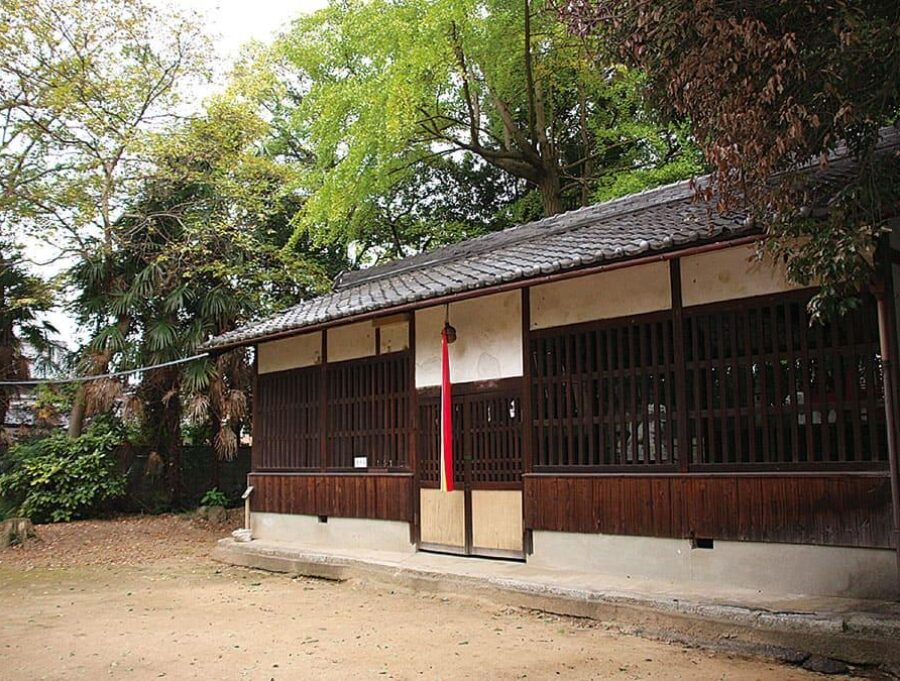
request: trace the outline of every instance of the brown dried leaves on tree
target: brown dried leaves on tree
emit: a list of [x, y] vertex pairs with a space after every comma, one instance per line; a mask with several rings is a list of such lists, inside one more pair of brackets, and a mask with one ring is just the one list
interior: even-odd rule
[[[900, 193], [900, 157], [876, 153], [880, 127], [896, 124], [900, 109], [900, 6], [895, 0], [865, 0], [717, 2], [710, 0], [658, 3], [645, 0], [569, 0], [558, 5], [558, 11], [574, 33], [607, 36], [623, 59], [644, 69], [649, 75], [651, 97], [662, 112], [673, 119], [688, 120], [710, 166], [712, 182], [699, 191], [704, 198], [715, 198], [719, 210], [748, 209], [769, 232], [769, 252], [788, 263], [790, 275], [799, 283], [822, 283], [822, 293], [813, 302], [816, 315], [838, 312], [852, 302], [852, 293], [871, 280], [874, 265], [872, 254], [890, 216], [896, 215]], [[838, 194], [822, 190], [797, 171], [810, 163], [827, 164], [829, 153], [845, 142], [858, 161], [853, 176]]]

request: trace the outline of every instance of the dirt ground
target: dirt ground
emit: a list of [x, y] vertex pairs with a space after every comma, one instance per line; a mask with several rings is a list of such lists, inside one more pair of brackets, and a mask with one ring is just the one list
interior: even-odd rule
[[212, 545], [229, 530], [174, 515], [72, 523], [38, 528], [39, 539], [0, 552], [0, 678], [9, 681], [44, 679], [235, 679], [240, 680], [343, 679], [816, 679], [819, 675], [767, 661], [690, 648], [624, 634], [605, 624], [507, 608], [463, 596], [449, 598], [391, 591], [351, 581], [340, 583], [284, 576], [220, 565], [208, 558]]

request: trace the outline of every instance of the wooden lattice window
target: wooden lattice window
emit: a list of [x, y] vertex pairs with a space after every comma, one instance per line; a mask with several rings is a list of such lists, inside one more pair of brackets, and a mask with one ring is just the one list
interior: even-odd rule
[[409, 422], [410, 370], [408, 353], [402, 352], [332, 364], [327, 366], [327, 429], [328, 465], [329, 469], [353, 469], [355, 457], [365, 457], [368, 468], [402, 469], [408, 467], [408, 441], [411, 426]]
[[[486, 385], [462, 384], [453, 385], [453, 437], [455, 478], [457, 485], [467, 484], [476, 489], [517, 487], [521, 485], [522, 464], [521, 429], [521, 380], [514, 379]], [[419, 392], [418, 443], [421, 482], [427, 486], [439, 485], [438, 460], [440, 449], [440, 396], [437, 390], [427, 389]]]
[[599, 322], [532, 332], [531, 355], [534, 466], [536, 470], [561, 468], [586, 470], [599, 467], [648, 468], [674, 467], [677, 457], [677, 439], [675, 435], [675, 378], [673, 324], [670, 312], [631, 319]]
[[864, 298], [863, 305], [829, 324], [810, 324], [806, 307], [808, 292], [685, 309], [684, 318], [690, 464], [696, 469], [729, 467], [802, 468], [882, 466], [886, 459], [886, 433], [876, 307], [872, 297]]
[[[419, 475], [421, 482], [427, 486], [438, 487], [440, 482], [439, 473], [440, 437], [440, 398], [431, 391], [424, 391], [419, 393], [418, 406], [418, 442], [417, 453], [419, 457]], [[464, 432], [464, 407], [458, 398], [453, 401], [453, 447], [456, 454], [454, 461], [454, 479], [460, 483], [464, 480], [464, 458], [463, 454]]]
[[259, 374], [257, 381], [253, 442], [254, 466], [255, 470], [301, 470], [318, 469], [320, 465], [320, 421], [319, 417], [320, 395], [319, 366], [272, 373]]
[[474, 487], [488, 487], [496, 484], [520, 482], [522, 470], [521, 431], [521, 400], [517, 390], [492, 392], [464, 397], [467, 410], [465, 425], [471, 453], [471, 479]]

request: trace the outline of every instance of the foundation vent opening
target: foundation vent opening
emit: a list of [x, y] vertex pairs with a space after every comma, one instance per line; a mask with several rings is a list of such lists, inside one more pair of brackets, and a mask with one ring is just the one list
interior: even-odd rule
[[714, 549], [714, 540], [711, 538], [696, 537], [692, 539], [692, 549]]
[[328, 516], [326, 515], [319, 515], [318, 518], [318, 522], [321, 523], [327, 523], [328, 521]]

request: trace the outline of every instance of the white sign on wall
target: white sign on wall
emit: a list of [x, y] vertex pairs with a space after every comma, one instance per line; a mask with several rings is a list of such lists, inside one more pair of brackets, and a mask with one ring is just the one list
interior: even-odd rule
[[368, 468], [367, 461], [367, 456], [358, 456], [354, 458], [354, 468]]

